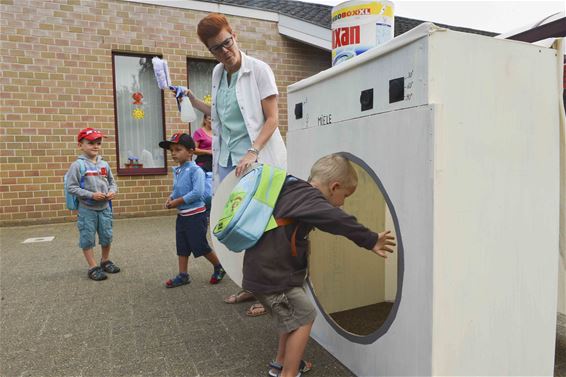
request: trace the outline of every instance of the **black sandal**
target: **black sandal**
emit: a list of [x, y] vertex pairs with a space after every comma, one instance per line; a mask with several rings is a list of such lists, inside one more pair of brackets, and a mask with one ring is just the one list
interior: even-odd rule
[[88, 277], [93, 280], [98, 281], [104, 280], [107, 279], [107, 276], [101, 267], [97, 266], [88, 270]]
[[116, 273], [120, 272], [120, 268], [113, 263], [112, 261], [108, 260], [100, 263], [100, 266], [105, 272], [110, 273]]

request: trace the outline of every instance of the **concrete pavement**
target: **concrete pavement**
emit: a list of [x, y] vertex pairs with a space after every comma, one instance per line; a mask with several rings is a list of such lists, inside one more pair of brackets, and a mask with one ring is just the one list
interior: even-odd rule
[[[164, 288], [163, 282], [177, 273], [174, 230], [175, 216], [150, 218], [114, 220], [115, 237], [111, 258], [123, 270], [102, 282], [90, 281], [86, 275], [86, 261], [77, 245], [78, 237], [75, 223], [6, 228], [0, 228], [1, 243], [0, 262], [0, 348], [0, 376], [231, 376], [267, 376], [267, 362], [274, 357], [277, 346], [276, 334], [268, 316], [249, 318], [244, 314], [250, 303], [227, 305], [221, 299], [239, 289], [228, 278], [214, 287], [207, 282], [213, 269], [204, 258], [190, 261], [190, 271], [193, 281], [190, 285], [171, 289]], [[334, 376], [353, 376], [350, 372], [315, 342], [310, 340], [305, 357], [315, 363], [309, 377]], [[557, 355], [555, 376], [566, 376], [566, 320], [561, 316], [557, 332]], [[22, 244], [25, 238], [55, 236], [54, 241]]]
[[[239, 290], [228, 278], [214, 287], [207, 282], [213, 269], [204, 258], [189, 261], [192, 284], [167, 290], [162, 283], [177, 272], [174, 230], [175, 216], [137, 219], [114, 220], [115, 238], [110, 258], [123, 269], [100, 283], [87, 279], [85, 259], [77, 245], [78, 239], [76, 225], [72, 223], [1, 229], [1, 341], [0, 376], [267, 376], [267, 362], [274, 357], [277, 346], [276, 335], [268, 316], [249, 318], [244, 314], [250, 303], [231, 305], [223, 303], [222, 298]], [[311, 339], [305, 356], [315, 364], [309, 376], [351, 376], [350, 372]], [[21, 244], [26, 238], [56, 236], [52, 242]]]

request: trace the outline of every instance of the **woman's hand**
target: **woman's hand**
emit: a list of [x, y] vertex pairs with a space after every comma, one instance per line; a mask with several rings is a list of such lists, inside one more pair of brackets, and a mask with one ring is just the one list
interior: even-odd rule
[[250, 166], [256, 162], [257, 162], [257, 154], [253, 152], [249, 151], [248, 151], [245, 156], [241, 159], [238, 165], [237, 165], [235, 173], [236, 177], [240, 177]]
[[191, 103], [194, 108], [200, 111], [204, 114], [210, 116], [211, 114], [211, 105], [207, 104], [195, 96], [193, 92], [189, 89], [184, 87], [178, 87], [181, 88], [181, 94], [174, 90], [173, 91], [178, 98], [181, 95], [188, 97]]
[[189, 89], [188, 89], [184, 91], [184, 95], [188, 97], [191, 101], [191, 102], [196, 98], [192, 91]]

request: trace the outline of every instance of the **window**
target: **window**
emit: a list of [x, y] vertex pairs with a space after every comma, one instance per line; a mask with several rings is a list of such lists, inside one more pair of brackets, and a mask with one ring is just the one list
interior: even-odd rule
[[[197, 98], [206, 100], [207, 95], [209, 99], [211, 95], [212, 79], [212, 72], [214, 67], [218, 62], [214, 60], [196, 59], [187, 59], [188, 85], [191, 90]], [[191, 131], [193, 132], [202, 126], [203, 115], [200, 111], [196, 111], [197, 119], [192, 123]]]
[[116, 135], [118, 170], [118, 175], [138, 175], [167, 174], [166, 159], [166, 151], [158, 146], [159, 142], [165, 139], [164, 103], [162, 91], [158, 87], [154, 74], [151, 60], [154, 55], [119, 53], [113, 53], [114, 94], [115, 106]]

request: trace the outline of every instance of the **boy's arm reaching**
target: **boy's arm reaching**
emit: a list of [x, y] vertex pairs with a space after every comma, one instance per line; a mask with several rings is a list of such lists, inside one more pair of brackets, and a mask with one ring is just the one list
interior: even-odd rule
[[307, 224], [329, 233], [346, 237], [361, 247], [368, 249], [383, 257], [388, 252], [393, 241], [392, 237], [389, 232], [384, 232], [379, 235], [358, 222], [354, 216], [348, 214], [341, 209], [333, 206], [328, 202], [316, 188], [299, 188], [294, 194], [292, 189], [286, 196], [284, 208], [281, 208], [281, 214], [277, 215], [286, 218], [291, 218], [298, 222]]
[[387, 259], [387, 253], [393, 253], [393, 249], [390, 247], [396, 245], [395, 241], [394, 243], [395, 238], [391, 235], [391, 231], [387, 230], [378, 234], [378, 240], [376, 244], [373, 248], [372, 251], [382, 257]]

